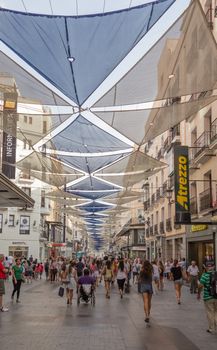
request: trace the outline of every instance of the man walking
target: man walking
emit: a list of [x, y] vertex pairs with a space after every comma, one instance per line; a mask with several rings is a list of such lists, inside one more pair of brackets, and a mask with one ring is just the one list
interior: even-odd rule
[[198, 279], [199, 269], [197, 265], [196, 266], [196, 261], [192, 261], [190, 266], [188, 267], [187, 272], [188, 277], [190, 280], [190, 290], [191, 294], [193, 293], [197, 293], [198, 287]]
[[3, 307], [3, 296], [5, 293], [5, 286], [4, 282], [7, 277], [8, 270], [3, 264], [4, 259], [4, 255], [0, 254], [0, 311], [3, 312], [7, 312], [9, 308]]
[[217, 332], [217, 295], [214, 294], [216, 293], [212, 293], [211, 282], [212, 281], [213, 267], [212, 265], [209, 265], [205, 267], [205, 271], [202, 275], [200, 281], [200, 283], [198, 289], [198, 299], [200, 299], [200, 292], [203, 288], [203, 296], [204, 304], [207, 315], [208, 323], [209, 327], [207, 330], [208, 333], [216, 334]]

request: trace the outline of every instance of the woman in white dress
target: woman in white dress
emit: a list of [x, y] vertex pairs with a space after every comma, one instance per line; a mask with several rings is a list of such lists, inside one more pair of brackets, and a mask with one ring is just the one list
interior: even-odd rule
[[68, 280], [69, 282], [66, 287], [67, 295], [67, 304], [72, 304], [73, 295], [73, 291], [77, 289], [77, 275], [75, 267], [75, 263], [70, 263], [68, 269]]

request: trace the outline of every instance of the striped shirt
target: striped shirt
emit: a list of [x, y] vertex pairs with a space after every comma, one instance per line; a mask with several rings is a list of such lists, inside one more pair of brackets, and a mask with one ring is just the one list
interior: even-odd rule
[[210, 277], [212, 272], [206, 272], [204, 273], [203, 273], [201, 277], [200, 282], [204, 287], [203, 294], [203, 300], [206, 301], [214, 298], [210, 295]]

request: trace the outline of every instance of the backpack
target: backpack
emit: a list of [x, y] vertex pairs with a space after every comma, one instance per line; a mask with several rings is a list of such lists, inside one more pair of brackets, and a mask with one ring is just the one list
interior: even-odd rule
[[217, 272], [212, 272], [210, 275], [210, 283], [209, 292], [211, 296], [215, 299], [217, 299]]

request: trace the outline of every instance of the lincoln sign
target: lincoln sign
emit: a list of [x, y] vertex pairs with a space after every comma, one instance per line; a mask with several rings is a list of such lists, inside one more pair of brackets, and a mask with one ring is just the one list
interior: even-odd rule
[[188, 151], [188, 147], [184, 146], [175, 146], [174, 151], [174, 166], [175, 188], [175, 211], [176, 209], [175, 218], [175, 224], [189, 224], [191, 221], [190, 209], [189, 188], [189, 166]]

